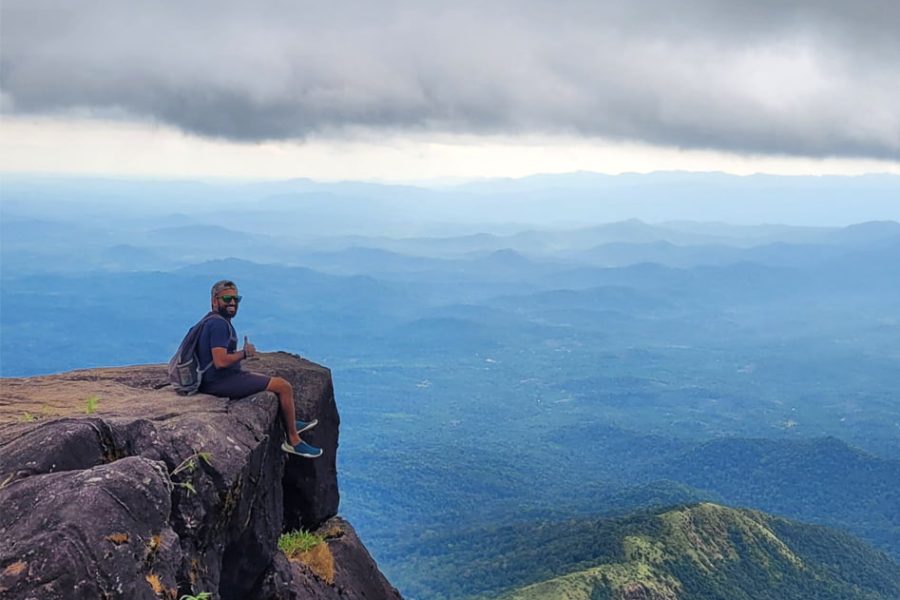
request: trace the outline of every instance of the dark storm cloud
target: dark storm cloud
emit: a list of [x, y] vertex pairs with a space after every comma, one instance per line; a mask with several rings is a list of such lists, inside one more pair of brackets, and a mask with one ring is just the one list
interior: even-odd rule
[[203, 136], [249, 141], [346, 134], [359, 128], [389, 132], [542, 133], [608, 137], [684, 147], [815, 156], [861, 156], [899, 159], [900, 151], [900, 3], [890, 2], [731, 0], [604, 2], [280, 2], [49, 2], [3, 0], [0, 66], [3, 111], [22, 114], [87, 114], [164, 122]]

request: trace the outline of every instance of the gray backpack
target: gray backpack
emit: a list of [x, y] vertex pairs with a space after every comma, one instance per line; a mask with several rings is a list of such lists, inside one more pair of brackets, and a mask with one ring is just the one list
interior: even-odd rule
[[203, 374], [214, 364], [210, 363], [205, 369], [200, 369], [200, 362], [197, 353], [197, 348], [201, 332], [205, 323], [212, 318], [225, 319], [220, 315], [211, 311], [201, 319], [198, 323], [191, 327], [168, 364], [169, 379], [176, 392], [181, 395], [193, 395], [198, 391], [202, 381]]

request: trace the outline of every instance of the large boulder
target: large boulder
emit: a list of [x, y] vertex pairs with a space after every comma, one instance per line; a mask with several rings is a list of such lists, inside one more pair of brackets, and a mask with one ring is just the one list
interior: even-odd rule
[[169, 478], [164, 464], [138, 457], [130, 457], [112, 463], [81, 470], [59, 472], [25, 478], [5, 487], [1, 493], [3, 510], [0, 514], [0, 562], [3, 566], [0, 589], [4, 598], [122, 598], [149, 599], [159, 598], [153, 587], [173, 597], [177, 590], [177, 569], [182, 557], [177, 536], [168, 524], [171, 502]]
[[[256, 371], [287, 378], [292, 384], [299, 418], [319, 418], [319, 426], [303, 436], [324, 449], [324, 456], [314, 460], [290, 457], [279, 449], [285, 438], [275, 395], [265, 392], [238, 401], [202, 395], [180, 397], [167, 385], [165, 365], [87, 370], [43, 377], [3, 380], [0, 398], [0, 507], [0, 594], [5, 598], [172, 598], [206, 591], [226, 600], [258, 597], [263, 587], [285, 563], [276, 546], [281, 532], [297, 528], [315, 529], [337, 513], [339, 499], [336, 472], [339, 421], [329, 370], [292, 355], [274, 352], [246, 365]], [[303, 584], [285, 570], [281, 582], [303, 595]]]

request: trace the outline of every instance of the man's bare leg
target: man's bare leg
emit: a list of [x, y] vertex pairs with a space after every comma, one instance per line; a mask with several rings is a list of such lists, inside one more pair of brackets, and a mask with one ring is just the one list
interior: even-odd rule
[[272, 377], [266, 389], [277, 394], [279, 398], [281, 416], [284, 422], [289, 444], [294, 447], [302, 441], [296, 429], [296, 419], [292, 386], [288, 381], [280, 377]]

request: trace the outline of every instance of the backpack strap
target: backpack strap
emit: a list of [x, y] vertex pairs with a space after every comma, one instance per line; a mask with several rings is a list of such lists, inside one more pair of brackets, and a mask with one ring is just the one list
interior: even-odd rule
[[214, 311], [210, 311], [196, 324], [199, 325], [203, 324], [212, 318], [218, 318], [228, 321], [218, 313]]

